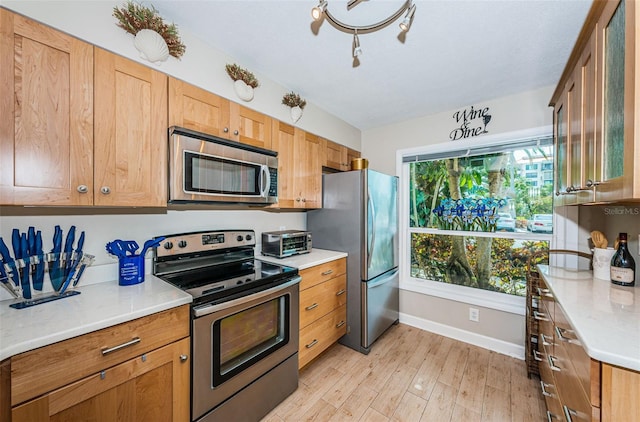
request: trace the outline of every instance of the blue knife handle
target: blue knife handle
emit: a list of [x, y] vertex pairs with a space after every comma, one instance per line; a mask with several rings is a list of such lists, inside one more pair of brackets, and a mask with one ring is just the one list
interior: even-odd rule
[[27, 233], [22, 233], [20, 240], [20, 244], [21, 248], [22, 258], [25, 264], [24, 268], [20, 270], [21, 274], [21, 283], [23, 298], [27, 299], [31, 299], [31, 292], [29, 279], [30, 265], [30, 259], [28, 251], [28, 244]]
[[34, 242], [35, 246], [35, 253], [38, 257], [39, 261], [35, 268], [35, 272], [33, 282], [32, 281], [34, 290], [42, 291], [43, 287], [45, 265], [44, 262], [45, 258], [43, 254], [42, 245], [42, 238], [41, 231], [37, 231]]

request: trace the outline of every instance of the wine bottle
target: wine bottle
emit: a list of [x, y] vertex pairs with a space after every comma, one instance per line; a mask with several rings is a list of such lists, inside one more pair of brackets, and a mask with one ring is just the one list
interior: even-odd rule
[[635, 286], [635, 262], [631, 254], [628, 249], [627, 240], [627, 233], [619, 233], [619, 243], [618, 248], [611, 260], [610, 269], [610, 274], [611, 282], [617, 285], [628, 286]]

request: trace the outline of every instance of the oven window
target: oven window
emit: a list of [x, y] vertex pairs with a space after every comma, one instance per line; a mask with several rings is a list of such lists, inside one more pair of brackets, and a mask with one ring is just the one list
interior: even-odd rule
[[184, 150], [185, 185], [184, 190], [188, 192], [228, 195], [260, 195], [259, 185], [260, 165], [192, 152]]
[[253, 307], [228, 316], [216, 321], [213, 325], [214, 354], [213, 359], [214, 368], [213, 385], [217, 386], [254, 363], [288, 343], [289, 339], [289, 295], [285, 295]]

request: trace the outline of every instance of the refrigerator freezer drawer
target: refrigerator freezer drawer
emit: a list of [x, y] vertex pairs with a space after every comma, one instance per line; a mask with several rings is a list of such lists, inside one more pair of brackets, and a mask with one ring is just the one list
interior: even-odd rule
[[394, 269], [377, 277], [367, 282], [361, 282], [362, 308], [362, 347], [367, 350], [371, 345], [382, 333], [399, 319], [399, 277], [398, 268]]

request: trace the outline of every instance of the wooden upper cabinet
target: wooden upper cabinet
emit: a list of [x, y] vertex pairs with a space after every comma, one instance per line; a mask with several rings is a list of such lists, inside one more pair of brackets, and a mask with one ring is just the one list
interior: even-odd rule
[[357, 158], [361, 158], [361, 152], [350, 148], [347, 148], [347, 161], [349, 168], [348, 167], [349, 171], [351, 168], [351, 164], [352, 160]]
[[93, 200], [93, 46], [4, 9], [0, 9], [0, 103], [0, 192], [0, 205], [90, 205]]
[[346, 171], [350, 170], [350, 161], [348, 160], [347, 147], [325, 139], [322, 139], [325, 154], [324, 155], [323, 166], [338, 171]]
[[230, 101], [205, 90], [174, 78], [169, 77], [169, 126], [178, 126], [216, 136], [227, 138], [229, 130], [229, 111]]
[[268, 116], [247, 108], [239, 104], [230, 102], [230, 139], [245, 144], [267, 149], [272, 149], [272, 118]]
[[167, 199], [166, 190], [166, 161], [168, 136], [167, 129], [167, 76], [150, 68], [95, 47], [95, 205], [108, 206], [166, 206]]
[[275, 120], [273, 127], [273, 149], [278, 152], [278, 208], [298, 208], [302, 209], [321, 208], [322, 204], [321, 140], [318, 136], [307, 133], [290, 125]]

